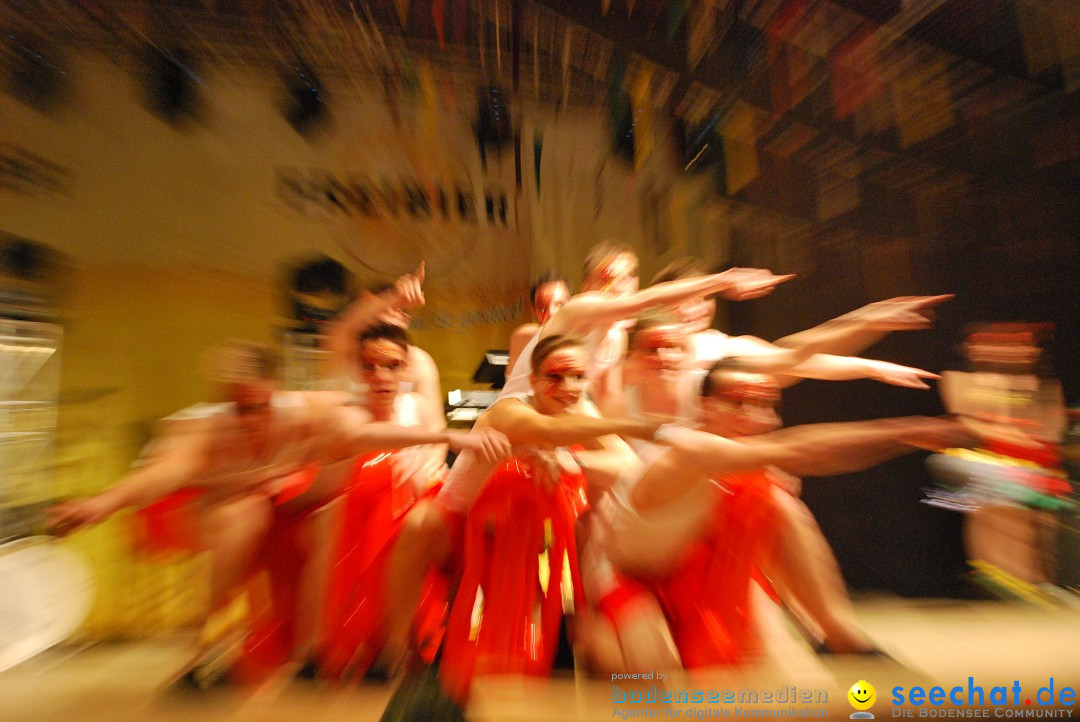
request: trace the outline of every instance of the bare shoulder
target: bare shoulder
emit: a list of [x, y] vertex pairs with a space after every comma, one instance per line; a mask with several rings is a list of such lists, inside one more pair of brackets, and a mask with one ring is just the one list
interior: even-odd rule
[[433, 357], [425, 350], [415, 345], [410, 345], [408, 351], [410, 363], [415, 369], [434, 369], [436, 366]]
[[539, 331], [540, 327], [538, 324], [530, 322], [517, 327], [511, 334], [511, 342], [517, 341], [523, 345], [526, 343]]
[[580, 333], [586, 329], [581, 326], [588, 326], [587, 321], [595, 310], [598, 304], [602, 304], [605, 300], [611, 298], [605, 294], [594, 291], [587, 291], [572, 296], [560, 310], [541, 328], [539, 333], [541, 338], [572, 333]]
[[530, 404], [518, 398], [508, 397], [499, 400], [485, 411], [478, 419], [474, 428], [485, 428], [490, 427], [502, 431], [510, 423], [525, 416], [537, 414]]

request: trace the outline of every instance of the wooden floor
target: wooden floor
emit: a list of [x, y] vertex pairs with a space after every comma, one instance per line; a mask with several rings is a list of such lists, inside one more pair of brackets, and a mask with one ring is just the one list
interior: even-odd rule
[[[853, 683], [865, 679], [877, 688], [878, 700], [873, 710], [878, 718], [892, 717], [891, 690], [897, 686], [967, 686], [969, 677], [986, 690], [1018, 681], [1028, 698], [1053, 679], [1056, 688], [1080, 689], [1080, 612], [1077, 608], [1043, 609], [1017, 603], [874, 598], [858, 602], [859, 617], [866, 631], [894, 660], [816, 656], [778, 620], [766, 659], [736, 672], [714, 671], [666, 680], [667, 689], [742, 690], [821, 690], [829, 700], [825, 704], [756, 705], [767, 713], [782, 708], [811, 709], [833, 718], [846, 718], [852, 711], [845, 694]], [[312, 683], [278, 678], [252, 689], [224, 688], [205, 693], [181, 692], [167, 685], [188, 658], [187, 641], [175, 639], [54, 649], [0, 675], [0, 720], [268, 720], [377, 720], [392, 691], [387, 685], [368, 684], [346, 688], [323, 688]], [[515, 678], [480, 679], [468, 717], [477, 720], [610, 720], [625, 712], [652, 712], [659, 718], [700, 719], [720, 716], [725, 710], [735, 717], [752, 705], [677, 704], [669, 707], [616, 704], [611, 680], [580, 679], [526, 680]]]

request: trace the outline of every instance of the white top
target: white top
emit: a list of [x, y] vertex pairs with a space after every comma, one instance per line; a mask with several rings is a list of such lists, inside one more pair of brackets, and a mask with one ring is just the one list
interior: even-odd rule
[[691, 361], [697, 366], [708, 366], [728, 356], [728, 335], [714, 329], [710, 329], [691, 335]]
[[632, 492], [643, 476], [670, 449], [650, 444], [640, 452], [643, 462], [642, 466], [620, 477], [613, 486], [610, 494], [611, 502], [603, 511], [608, 529], [606, 536], [608, 557], [620, 570], [649, 579], [663, 579], [673, 571], [687, 546], [699, 538], [708, 526], [718, 495], [722, 493], [719, 485], [710, 480], [704, 480], [679, 497], [665, 504], [645, 510], [638, 510], [631, 501]]
[[[586, 372], [587, 378], [591, 380], [600, 376], [622, 360], [620, 339], [623, 332], [617, 325], [613, 325], [603, 335], [597, 330], [592, 331], [583, 338], [589, 363]], [[531, 392], [529, 378], [532, 372], [531, 361], [533, 352], [540, 338], [541, 328], [524, 347], [509, 374], [497, 400]], [[613, 344], [617, 350], [613, 353], [609, 350]]]
[[[472, 505], [493, 469], [491, 465], [479, 463], [472, 450], [466, 449], [456, 459], [438, 495], [439, 500], [443, 507], [458, 513], [465, 514]], [[505, 388], [496, 403], [508, 398], [513, 398], [528, 404], [532, 405], [532, 391], [507, 394]], [[516, 446], [513, 452], [516, 454], [525, 450]]]

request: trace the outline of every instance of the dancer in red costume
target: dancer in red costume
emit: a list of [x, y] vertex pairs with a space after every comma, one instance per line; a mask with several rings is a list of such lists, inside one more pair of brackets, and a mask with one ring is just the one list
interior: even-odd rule
[[[589, 358], [583, 341], [567, 337], [548, 337], [534, 348], [530, 362], [535, 371], [529, 378], [533, 391], [497, 401], [477, 422], [474, 433], [496, 430], [506, 435], [519, 458], [525, 459], [538, 475], [552, 485], [563, 469], [577, 467], [563, 447], [576, 444], [605, 453], [597, 455], [596, 464], [607, 464], [609, 473], [626, 464], [635, 464], [635, 456], [619, 436], [650, 438], [659, 424], [654, 421], [601, 418], [584, 396]], [[391, 634], [389, 648], [396, 657], [404, 654], [422, 579], [430, 565], [444, 565], [458, 547], [464, 519], [495, 465], [477, 455], [466, 452], [458, 458], [436, 500], [419, 504], [409, 515], [402, 535], [395, 547], [391, 567], [390, 586]]]
[[[330, 577], [324, 606], [326, 618], [314, 663], [306, 672], [334, 677], [363, 674], [381, 650], [381, 637], [385, 632], [385, 561], [404, 517], [419, 498], [436, 490], [446, 473], [445, 454], [439, 444], [364, 455], [355, 460], [348, 489], [339, 508], [334, 509], [333, 542], [325, 546], [331, 562], [325, 566]], [[402, 380], [409, 374], [409, 336], [399, 326], [380, 324], [363, 331], [358, 338], [357, 378], [362, 382], [362, 391], [356, 402], [377, 421], [427, 429], [434, 421], [425, 417], [428, 408], [419, 394], [402, 390]]]
[[[510, 447], [496, 431], [467, 434], [449, 431], [436, 432], [375, 422], [370, 414], [350, 404], [347, 395], [325, 392], [278, 392], [276, 354], [266, 345], [237, 341], [218, 349], [213, 363], [214, 379], [221, 387], [222, 404], [201, 407], [168, 420], [138, 467], [109, 489], [93, 497], [61, 503], [50, 511], [52, 529], [64, 534], [102, 522], [121, 509], [147, 505], [183, 489], [203, 489], [197, 508], [201, 545], [212, 553], [210, 612], [223, 608], [258, 563], [278, 505], [300, 510], [318, 506], [339, 493], [349, 474], [348, 460], [360, 453], [420, 444], [449, 444], [488, 460], [503, 457]], [[309, 473], [313, 464], [321, 466], [318, 474]]]
[[[424, 306], [425, 300], [422, 285], [425, 278], [425, 267], [422, 262], [415, 272], [400, 276], [392, 285], [379, 285], [364, 293], [337, 318], [327, 331], [327, 348], [332, 352], [333, 372], [342, 375], [355, 375], [359, 350], [359, 338], [364, 330], [379, 324], [391, 324], [407, 331], [411, 322], [410, 309]], [[426, 406], [425, 414], [429, 430], [437, 431], [445, 427], [445, 412], [438, 368], [429, 353], [410, 343], [407, 355], [406, 371], [402, 377], [403, 390], [419, 394]]]
[[[692, 365], [693, 339], [676, 316], [660, 309], [639, 316], [630, 335], [630, 347], [623, 369], [624, 388], [619, 396], [609, 398], [609, 412], [634, 417], [656, 414], [692, 421], [698, 414], [698, 392], [702, 381]], [[619, 671], [641, 668], [638, 658], [671, 661], [671, 647], [665, 635], [654, 633], [660, 614], [647, 590], [611, 571], [602, 551], [594, 546], [587, 547], [584, 565], [586, 581], [603, 614], [589, 616], [587, 624], [595, 666], [602, 670]], [[811, 596], [823, 601], [814, 607], [814, 615], [800, 615], [823, 650], [839, 653], [870, 652], [871, 646], [858, 631], [838, 566], [809, 509], [798, 498], [799, 480], [774, 469], [769, 478], [788, 493], [778, 499], [777, 511], [798, 534], [789, 535], [785, 540], [802, 546], [809, 573], [807, 577]], [[894, 369], [893, 376], [907, 378], [932, 377], [930, 373], [877, 361]], [[631, 439], [626, 440], [641, 454], [651, 454], [649, 443]], [[853, 366], [862, 360], [833, 357], [837, 367], [850, 362]], [[784, 598], [790, 606], [797, 607], [794, 596], [785, 592]]]
[[685, 665], [739, 662], [754, 650], [753, 626], [746, 614], [751, 571], [757, 566], [813, 615], [828, 618], [832, 613], [806, 562], [806, 555], [821, 552], [796, 517], [778, 509], [790, 500], [771, 480], [772, 466], [787, 474], [823, 476], [855, 471], [919, 448], [940, 448], [969, 442], [969, 433], [955, 421], [917, 417], [852, 423], [810, 425], [781, 431], [775, 409], [780, 393], [774, 377], [720, 364], [708, 374], [700, 396], [700, 430], [666, 426], [658, 436], [665, 446], [648, 455], [643, 470], [620, 477], [613, 487], [606, 550], [619, 571], [651, 585], [662, 602]]

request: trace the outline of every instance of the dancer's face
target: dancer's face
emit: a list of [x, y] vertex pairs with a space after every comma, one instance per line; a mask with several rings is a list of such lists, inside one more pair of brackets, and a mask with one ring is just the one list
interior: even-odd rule
[[632, 360], [644, 370], [654, 372], [679, 371], [684, 369], [689, 350], [687, 335], [681, 326], [670, 325], [650, 328], [636, 333], [634, 337], [634, 345], [630, 352]]
[[359, 379], [366, 385], [369, 404], [374, 405], [391, 406], [398, 391], [407, 363], [406, 349], [387, 338], [365, 340], [361, 345], [358, 362]]
[[548, 355], [534, 371], [531, 377], [531, 383], [535, 396], [537, 408], [542, 414], [553, 415], [568, 412], [576, 406], [581, 399], [586, 389], [586, 376], [587, 360], [584, 348], [577, 346], [561, 348]]
[[678, 315], [684, 323], [684, 328], [687, 334], [699, 333], [708, 330], [712, 325], [716, 309], [716, 302], [713, 296], [696, 299], [680, 305], [675, 309]]
[[704, 426], [712, 433], [727, 437], [752, 436], [776, 430], [781, 424], [778, 408], [780, 397], [780, 389], [771, 375], [740, 372], [720, 371], [723, 377], [712, 397], [702, 398]]
[[539, 325], [543, 325], [570, 299], [569, 289], [564, 281], [554, 281], [544, 284], [537, 289], [532, 309], [534, 317]]
[[594, 270], [584, 285], [589, 290], [595, 290], [619, 296], [637, 292], [639, 283], [637, 258], [631, 253], [619, 253], [607, 259]]
[[228, 384], [224, 390], [224, 395], [227, 400], [233, 403], [235, 420], [239, 429], [246, 433], [253, 434], [267, 430], [272, 414], [271, 400], [275, 386], [274, 381], [266, 380], [239, 382]]

